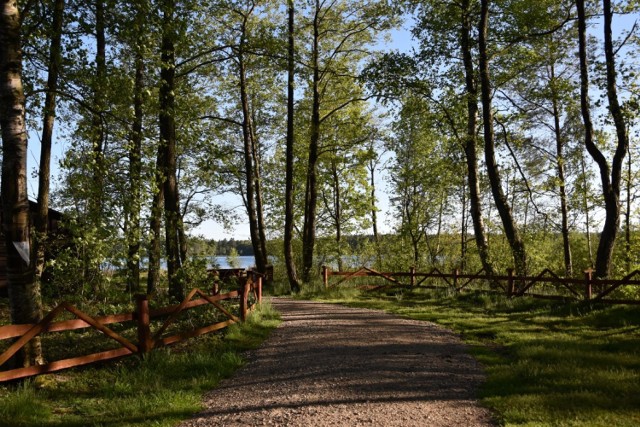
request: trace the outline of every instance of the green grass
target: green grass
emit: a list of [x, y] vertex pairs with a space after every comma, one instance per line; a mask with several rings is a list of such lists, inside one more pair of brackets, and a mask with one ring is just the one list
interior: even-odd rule
[[470, 346], [471, 352], [485, 367], [487, 379], [481, 390], [482, 403], [493, 410], [499, 424], [509, 426], [640, 426], [640, 308], [627, 306], [597, 307], [576, 303], [570, 304], [554, 303], [526, 298], [508, 299], [504, 297], [470, 294], [455, 296], [434, 292], [416, 291], [392, 292], [385, 294], [363, 294], [336, 298], [335, 294], [317, 297], [326, 301], [346, 303], [353, 306], [381, 309], [410, 318], [435, 322], [457, 331]]
[[15, 386], [0, 387], [0, 426], [26, 427], [31, 426], [172, 426], [201, 409], [202, 394], [215, 387], [223, 378], [228, 377], [244, 363], [241, 353], [259, 345], [279, 323], [279, 316], [268, 303], [262, 303], [258, 310], [252, 313], [244, 324], [231, 325], [223, 335], [207, 335], [169, 348], [156, 350], [143, 359], [131, 357], [118, 362], [96, 367], [66, 371], [60, 374], [42, 376]]

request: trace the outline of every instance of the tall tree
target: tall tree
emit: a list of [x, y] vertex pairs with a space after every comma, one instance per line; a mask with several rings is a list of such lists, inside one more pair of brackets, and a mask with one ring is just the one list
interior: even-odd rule
[[285, 174], [285, 208], [284, 253], [288, 279], [292, 291], [297, 293], [300, 289], [300, 285], [294, 260], [292, 247], [294, 226], [294, 159], [295, 131], [294, 132], [295, 108], [295, 22], [295, 9], [293, 0], [288, 0], [287, 19], [288, 24], [287, 39], [287, 116]]
[[470, 0], [462, 0], [461, 7], [460, 47], [463, 60], [465, 81], [465, 90], [467, 101], [467, 124], [465, 136], [464, 147], [467, 170], [470, 212], [473, 224], [475, 241], [483, 268], [489, 274], [493, 274], [494, 270], [489, 255], [489, 248], [482, 211], [482, 204], [479, 180], [477, 145], [478, 98], [477, 81], [472, 51], [472, 20], [474, 15]]
[[558, 181], [558, 189], [560, 197], [561, 219], [561, 230], [563, 242], [563, 254], [565, 270], [565, 275], [570, 278], [573, 274], [573, 265], [570, 241], [569, 219], [566, 183], [565, 148], [565, 139], [562, 133], [560, 118], [561, 114], [560, 105], [559, 83], [556, 74], [556, 64], [551, 61], [549, 70], [550, 72], [550, 83], [554, 134], [556, 143], [556, 165]]
[[104, 121], [106, 93], [107, 71], [106, 48], [106, 28], [105, 5], [103, 0], [94, 0], [93, 4], [95, 19], [95, 44], [96, 48], [95, 63], [95, 74], [93, 82], [93, 110], [91, 129], [92, 155], [93, 193], [89, 202], [89, 208], [90, 220], [99, 225], [103, 212], [104, 176], [106, 170], [104, 162], [105, 125]]
[[414, 54], [388, 54], [382, 66], [387, 76], [381, 88], [382, 93], [393, 92], [393, 88], [400, 86], [400, 91], [408, 91], [413, 94], [420, 94], [441, 111], [444, 125], [450, 128], [446, 131], [458, 140], [466, 159], [469, 200], [468, 204], [473, 225], [473, 233], [482, 266], [490, 274], [495, 272], [490, 257], [485, 221], [483, 217], [482, 194], [480, 190], [480, 173], [478, 156], [481, 151], [479, 146], [478, 129], [479, 98], [478, 89], [476, 22], [479, 16], [478, 2], [470, 0], [459, 1], [436, 1], [408, 2], [408, 9], [415, 14], [415, 24], [411, 30], [418, 47]]
[[318, 167], [320, 205], [318, 211], [318, 234], [325, 234], [334, 236], [333, 256], [336, 260], [339, 270], [343, 270], [343, 256], [350, 254], [344, 238], [368, 227], [371, 206], [369, 199], [367, 160], [369, 154], [365, 144], [372, 136], [372, 132], [366, 125], [370, 118], [366, 111], [362, 111], [361, 105], [356, 104], [335, 115], [327, 124], [327, 128], [323, 134], [323, 157]]
[[489, 0], [481, 0], [481, 15], [478, 29], [479, 39], [479, 68], [484, 135], [485, 161], [488, 175], [495, 204], [501, 218], [506, 237], [510, 245], [515, 266], [516, 272], [522, 275], [526, 274], [527, 268], [525, 245], [502, 187], [502, 182], [495, 154], [495, 137], [493, 121], [491, 81], [489, 67], [488, 37], [489, 21]]
[[129, 138], [129, 192], [130, 198], [126, 206], [126, 220], [125, 229], [127, 244], [127, 288], [131, 291], [140, 291], [140, 266], [141, 232], [140, 216], [142, 201], [142, 151], [143, 133], [145, 76], [146, 72], [145, 59], [145, 33], [149, 28], [146, 24], [149, 9], [146, 0], [138, 0], [134, 5], [133, 31], [134, 35], [134, 66], [135, 70], [133, 94], [133, 110], [134, 115]]
[[375, 130], [368, 142], [366, 164], [369, 174], [369, 189], [370, 187], [369, 199], [371, 214], [371, 221], [373, 236], [377, 258], [377, 268], [382, 268], [383, 263], [381, 247], [381, 243], [378, 220], [378, 200], [376, 194], [377, 188], [376, 184], [377, 180], [376, 172], [381, 166], [382, 161], [386, 151], [379, 143], [379, 136]]
[[[311, 5], [309, 15], [310, 44], [308, 48], [308, 61], [304, 64], [310, 76], [309, 80], [308, 95], [310, 99], [308, 156], [307, 156], [302, 243], [302, 281], [309, 282], [311, 278], [316, 235], [318, 206], [318, 166], [322, 150], [322, 125], [336, 113], [354, 103], [362, 102], [368, 99], [357, 81], [359, 63], [367, 52], [367, 46], [371, 44], [375, 34], [389, 28], [391, 24], [390, 13], [386, 8], [387, 3], [382, 1], [358, 2], [337, 1], [329, 2], [314, 0]], [[335, 91], [335, 85], [342, 85], [343, 90]]]
[[[21, 20], [17, 0], [2, 0], [0, 4], [0, 127], [3, 142], [2, 181], [1, 195], [2, 199], [2, 224], [7, 253], [7, 270], [11, 319], [12, 323], [21, 324], [38, 323], [42, 316], [42, 308], [39, 282], [35, 280], [33, 264], [30, 259], [30, 214], [27, 190], [27, 133], [25, 121], [25, 101], [22, 80]], [[42, 361], [40, 342], [32, 340], [29, 345], [25, 346], [19, 361], [23, 366], [29, 366]]]
[[[394, 196], [391, 200], [399, 218], [398, 231], [401, 237], [409, 239], [412, 250], [414, 266], [424, 266], [437, 260], [439, 250], [437, 241], [442, 222], [443, 209], [454, 193], [455, 182], [453, 178], [456, 168], [451, 153], [451, 139], [442, 134], [436, 124], [440, 118], [428, 109], [430, 105], [425, 99], [409, 96], [404, 102], [394, 126], [396, 135], [389, 147], [395, 154], [391, 169]], [[427, 259], [423, 254], [430, 249], [431, 258]], [[434, 235], [436, 240], [433, 245], [429, 241]], [[414, 153], [430, 153], [419, 157]]]
[[65, 4], [64, 0], [56, 0], [54, 4], [51, 40], [49, 50], [48, 73], [44, 109], [38, 180], [37, 212], [34, 220], [36, 233], [35, 240], [35, 268], [36, 276], [40, 278], [44, 269], [45, 259], [45, 249], [48, 238], [50, 182], [52, 140], [56, 113], [56, 99], [61, 61], [61, 44], [64, 12]]
[[620, 190], [623, 162], [628, 146], [628, 141], [625, 122], [619, 102], [616, 88], [616, 70], [615, 53], [611, 26], [613, 14], [610, 0], [603, 0], [604, 40], [604, 46], [606, 73], [606, 87], [609, 109], [615, 126], [617, 142], [611, 166], [602, 152], [594, 142], [594, 128], [591, 116], [591, 109], [589, 97], [589, 81], [587, 31], [587, 16], [584, 0], [576, 0], [576, 5], [578, 16], [578, 40], [579, 46], [581, 109], [585, 131], [584, 139], [585, 147], [598, 166], [599, 170], [603, 196], [605, 203], [605, 220], [600, 237], [595, 263], [596, 277], [608, 277], [610, 273], [613, 250], [620, 223]]
[[303, 234], [302, 238], [303, 242], [303, 267], [302, 278], [304, 282], [309, 282], [311, 278], [311, 271], [313, 267], [313, 256], [315, 247], [316, 231], [316, 217], [318, 193], [317, 184], [317, 166], [319, 155], [320, 127], [320, 90], [321, 78], [319, 58], [320, 40], [320, 27], [322, 18], [321, 2], [316, 0], [313, 13], [311, 58], [310, 65], [312, 72], [311, 84], [312, 102], [310, 122], [310, 136], [308, 154], [305, 193]]
[[239, 79], [240, 102], [242, 113], [242, 126], [246, 192], [245, 193], [250, 233], [258, 271], [266, 272], [266, 238], [264, 230], [262, 211], [262, 199], [260, 189], [260, 175], [258, 149], [252, 111], [249, 98], [245, 60], [247, 45], [247, 28], [248, 20], [255, 8], [255, 3], [252, 3], [247, 11], [237, 11], [241, 14], [240, 37], [237, 49], [237, 60]]
[[176, 70], [175, 48], [176, 30], [175, 12], [176, 4], [174, 0], [163, 0], [161, 5], [162, 13], [162, 30], [159, 105], [160, 110], [159, 119], [160, 140], [159, 149], [164, 154], [157, 157], [164, 162], [162, 166], [163, 174], [165, 225], [167, 268], [169, 283], [169, 294], [178, 301], [184, 298], [184, 284], [182, 278], [179, 274], [182, 266], [182, 260], [180, 254], [179, 235], [181, 224], [180, 215], [178, 186], [176, 174], [177, 166], [175, 108], [175, 94], [176, 86], [175, 82]]

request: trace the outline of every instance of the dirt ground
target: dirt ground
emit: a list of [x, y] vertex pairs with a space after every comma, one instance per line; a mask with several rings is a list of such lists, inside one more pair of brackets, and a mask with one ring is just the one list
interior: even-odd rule
[[283, 323], [260, 348], [250, 354], [248, 364], [206, 396], [206, 409], [180, 425], [184, 427], [227, 426], [455, 426], [494, 426], [490, 412], [479, 406], [475, 398], [476, 389], [483, 379], [483, 372], [478, 363], [466, 353], [466, 349], [456, 334], [431, 323], [402, 319], [378, 311], [350, 308], [322, 303], [273, 298], [272, 303], [282, 314]]

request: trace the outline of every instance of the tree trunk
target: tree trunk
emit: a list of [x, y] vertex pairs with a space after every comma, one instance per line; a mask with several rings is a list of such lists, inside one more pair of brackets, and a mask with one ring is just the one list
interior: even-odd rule
[[[188, 238], [184, 228], [183, 215], [182, 217], [182, 213], [178, 218], [178, 240], [179, 254], [182, 266], [188, 258]], [[179, 212], [180, 210], [180, 203], [178, 198], [176, 210]]]
[[295, 69], [294, 18], [295, 13], [293, 0], [288, 0], [288, 58], [287, 71], [288, 75], [287, 80], [288, 85], [287, 90], [287, 122], [286, 145], [285, 198], [285, 219], [284, 242], [284, 255], [288, 279], [292, 292], [299, 292], [300, 287], [293, 255], [293, 249], [292, 244], [293, 240], [294, 220], [294, 146], [295, 142], [294, 125], [294, 102], [295, 90], [294, 85], [295, 81], [294, 73]]
[[625, 234], [625, 256], [626, 272], [630, 273], [632, 268], [631, 227], [631, 202], [632, 180], [632, 161], [630, 143], [627, 147], [628, 163], [627, 174], [626, 191], [627, 195], [626, 200]]
[[561, 216], [561, 229], [563, 241], [563, 248], [565, 271], [566, 277], [571, 277], [573, 273], [572, 256], [570, 242], [568, 212], [568, 208], [565, 177], [564, 142], [561, 134], [560, 113], [558, 103], [558, 95], [556, 91], [555, 80], [555, 67], [553, 63], [551, 65], [551, 73], [552, 109], [554, 120], [554, 130], [556, 142], [556, 167], [559, 181], [558, 186], [560, 198]]
[[421, 238], [421, 234], [418, 230], [418, 235], [416, 238], [416, 234], [412, 231], [410, 233], [412, 245], [413, 253], [413, 263], [414, 263], [413, 267], [419, 267], [420, 254], [419, 249], [419, 242]]
[[463, 178], [461, 189], [462, 200], [461, 201], [462, 206], [461, 217], [461, 229], [460, 252], [460, 259], [459, 268], [462, 273], [466, 270], [467, 246], [467, 200], [466, 196], [467, 192], [465, 179]]
[[48, 239], [48, 220], [50, 188], [50, 170], [52, 141], [55, 118], [56, 95], [61, 57], [61, 39], [63, 23], [63, 14], [65, 5], [64, 0], [56, 0], [54, 5], [51, 40], [50, 45], [47, 83], [43, 119], [43, 123], [38, 180], [37, 212], [34, 220], [36, 230], [35, 241], [35, 273], [38, 280], [42, 277], [45, 261], [45, 250]]
[[142, 34], [147, 14], [147, 8], [138, 3], [135, 18], [137, 30], [141, 32], [136, 43], [135, 50], [134, 111], [134, 117], [130, 136], [131, 144], [129, 151], [129, 195], [126, 231], [128, 245], [127, 256], [127, 289], [131, 292], [140, 292], [140, 260], [141, 238], [140, 220], [141, 202], [141, 190], [142, 182], [141, 178], [142, 166], [142, 136], [144, 114], [143, 109], [144, 100], [143, 96], [145, 71]]
[[161, 234], [162, 214], [164, 203], [164, 178], [165, 159], [164, 161], [165, 151], [161, 144], [158, 149], [155, 173], [155, 190], [152, 202], [150, 220], [150, 239], [148, 257], [149, 261], [147, 283], [147, 294], [154, 294], [157, 290], [159, 284], [161, 253]]
[[[42, 317], [42, 307], [39, 283], [35, 280], [33, 264], [30, 259], [30, 216], [27, 189], [27, 134], [25, 120], [25, 101], [22, 83], [22, 66], [21, 23], [17, 2], [12, 0], [2, 0], [0, 4], [0, 129], [2, 137], [2, 181], [1, 185], [2, 211], [2, 226], [7, 252], [7, 272], [11, 321], [15, 324], [38, 323]], [[19, 354], [15, 361], [18, 366], [28, 366], [42, 362], [41, 341], [37, 338], [30, 341]]]
[[253, 165], [254, 183], [258, 236], [260, 248], [259, 254], [261, 257], [260, 261], [256, 257], [256, 266], [261, 273], [265, 273], [268, 262], [268, 254], [266, 244], [266, 227], [264, 219], [264, 207], [262, 191], [261, 158], [260, 158], [258, 138], [256, 132], [255, 108], [251, 108], [252, 119], [250, 123], [251, 139], [251, 149]]
[[254, 140], [252, 119], [247, 90], [245, 62], [245, 51], [247, 15], [245, 15], [242, 27], [242, 31], [237, 59], [238, 63], [240, 99], [243, 117], [242, 125], [245, 174], [246, 206], [249, 223], [249, 230], [257, 269], [262, 272], [266, 270], [265, 259], [261, 242], [260, 235], [258, 216], [256, 205], [256, 195], [254, 163]]
[[589, 263], [590, 268], [594, 268], [593, 255], [593, 249], [591, 240], [590, 217], [587, 189], [588, 189], [588, 180], [586, 174], [586, 168], [584, 156], [581, 151], [581, 169], [583, 181], [584, 190], [582, 200], [583, 209], [585, 213], [585, 223]]
[[578, 16], [579, 50], [581, 94], [581, 109], [585, 130], [585, 147], [599, 168], [605, 207], [605, 222], [600, 237], [596, 258], [595, 269], [595, 276], [599, 278], [605, 278], [609, 276], [614, 246], [620, 222], [620, 208], [619, 204], [621, 173], [624, 157], [626, 153], [628, 142], [624, 120], [617, 96], [616, 88], [615, 53], [613, 47], [611, 28], [612, 13], [610, 1], [604, 0], [603, 4], [604, 24], [604, 45], [607, 75], [607, 94], [609, 102], [609, 107], [615, 126], [618, 140], [612, 164], [611, 171], [606, 159], [593, 140], [594, 131], [590, 113], [590, 105], [588, 89], [589, 83], [587, 56], [586, 15], [585, 11], [584, 0], [576, 0]]
[[94, 164], [92, 165], [93, 181], [93, 187], [89, 204], [90, 219], [93, 223], [98, 224], [102, 216], [103, 204], [103, 193], [105, 168], [104, 161], [104, 140], [105, 136], [103, 118], [105, 107], [106, 63], [105, 8], [103, 0], [95, 0], [95, 8], [96, 54], [95, 59], [96, 73], [93, 85], [93, 103], [95, 111], [93, 114], [91, 135], [92, 139], [92, 153]]
[[465, 80], [467, 100], [467, 127], [465, 145], [465, 155], [467, 166], [470, 214], [472, 219], [475, 240], [482, 265], [486, 273], [490, 275], [496, 274], [489, 257], [489, 247], [483, 219], [481, 195], [479, 186], [477, 148], [477, 138], [476, 134], [478, 115], [478, 95], [472, 55], [470, 38], [471, 33], [470, 0], [463, 0], [461, 39], [462, 54], [465, 71]]
[[310, 282], [313, 265], [313, 261], [316, 233], [316, 217], [318, 193], [317, 184], [317, 166], [319, 155], [320, 123], [320, 98], [319, 87], [320, 81], [319, 58], [319, 33], [320, 7], [319, 0], [316, 0], [315, 11], [313, 23], [312, 57], [311, 64], [313, 76], [312, 77], [312, 104], [310, 128], [310, 138], [307, 169], [307, 174], [305, 194], [305, 206], [303, 232], [303, 272], [302, 277], [304, 282]]
[[175, 103], [175, 44], [174, 16], [175, 4], [174, 0], [164, 0], [163, 5], [163, 26], [161, 56], [161, 83], [159, 95], [160, 99], [160, 111], [159, 120], [161, 149], [165, 150], [164, 188], [165, 233], [166, 243], [167, 267], [169, 286], [169, 294], [175, 300], [182, 300], [184, 296], [184, 286], [183, 279], [179, 274], [181, 267], [181, 263], [179, 243], [179, 224], [180, 212], [178, 206], [179, 200], [176, 173], [176, 156]]
[[343, 271], [344, 267], [342, 257], [342, 233], [341, 224], [342, 220], [341, 213], [341, 198], [340, 185], [337, 165], [332, 160], [332, 165], [333, 193], [334, 201], [333, 199], [334, 211], [334, 219], [336, 230], [336, 246], [338, 271]]
[[502, 189], [502, 185], [499, 171], [495, 156], [495, 147], [491, 98], [491, 83], [490, 79], [487, 40], [489, 17], [489, 0], [481, 0], [481, 16], [479, 30], [479, 41], [481, 96], [482, 100], [485, 147], [485, 160], [494, 200], [502, 221], [505, 233], [510, 245], [515, 265], [516, 273], [520, 275], [526, 275], [526, 255], [525, 246], [512, 214], [510, 207]]
[[606, 217], [599, 244], [596, 262], [596, 277], [608, 277], [610, 273], [613, 251], [620, 223], [620, 191], [622, 179], [622, 170], [629, 143], [626, 128], [624, 115], [618, 99], [617, 90], [617, 78], [615, 58], [616, 53], [613, 45], [612, 26], [613, 11], [610, 0], [603, 0], [604, 26], [604, 47], [606, 62], [606, 76], [607, 96], [609, 103], [609, 108], [616, 130], [617, 143], [611, 167], [611, 187], [605, 199]]
[[438, 218], [436, 236], [436, 245], [435, 250], [432, 254], [432, 265], [438, 265], [438, 256], [440, 252], [441, 248], [441, 240], [444, 209], [446, 198], [444, 195], [441, 195], [438, 213]]
[[376, 165], [376, 161], [372, 160], [369, 162], [370, 182], [370, 188], [371, 212], [373, 235], [377, 258], [377, 268], [380, 269], [382, 268], [382, 256], [380, 248], [380, 241], [378, 229], [376, 198], [375, 171]]

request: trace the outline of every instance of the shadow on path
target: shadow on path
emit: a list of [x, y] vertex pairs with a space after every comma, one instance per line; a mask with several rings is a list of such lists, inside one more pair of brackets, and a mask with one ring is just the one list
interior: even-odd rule
[[181, 426], [275, 425], [302, 426], [355, 426], [359, 425], [404, 426], [493, 426], [489, 411], [476, 404], [475, 393], [483, 377], [482, 370], [456, 335], [433, 324], [398, 318], [379, 311], [351, 308], [329, 304], [273, 298], [272, 303], [282, 314], [283, 323], [261, 347], [250, 355], [248, 364], [233, 377], [207, 395], [205, 410]]

